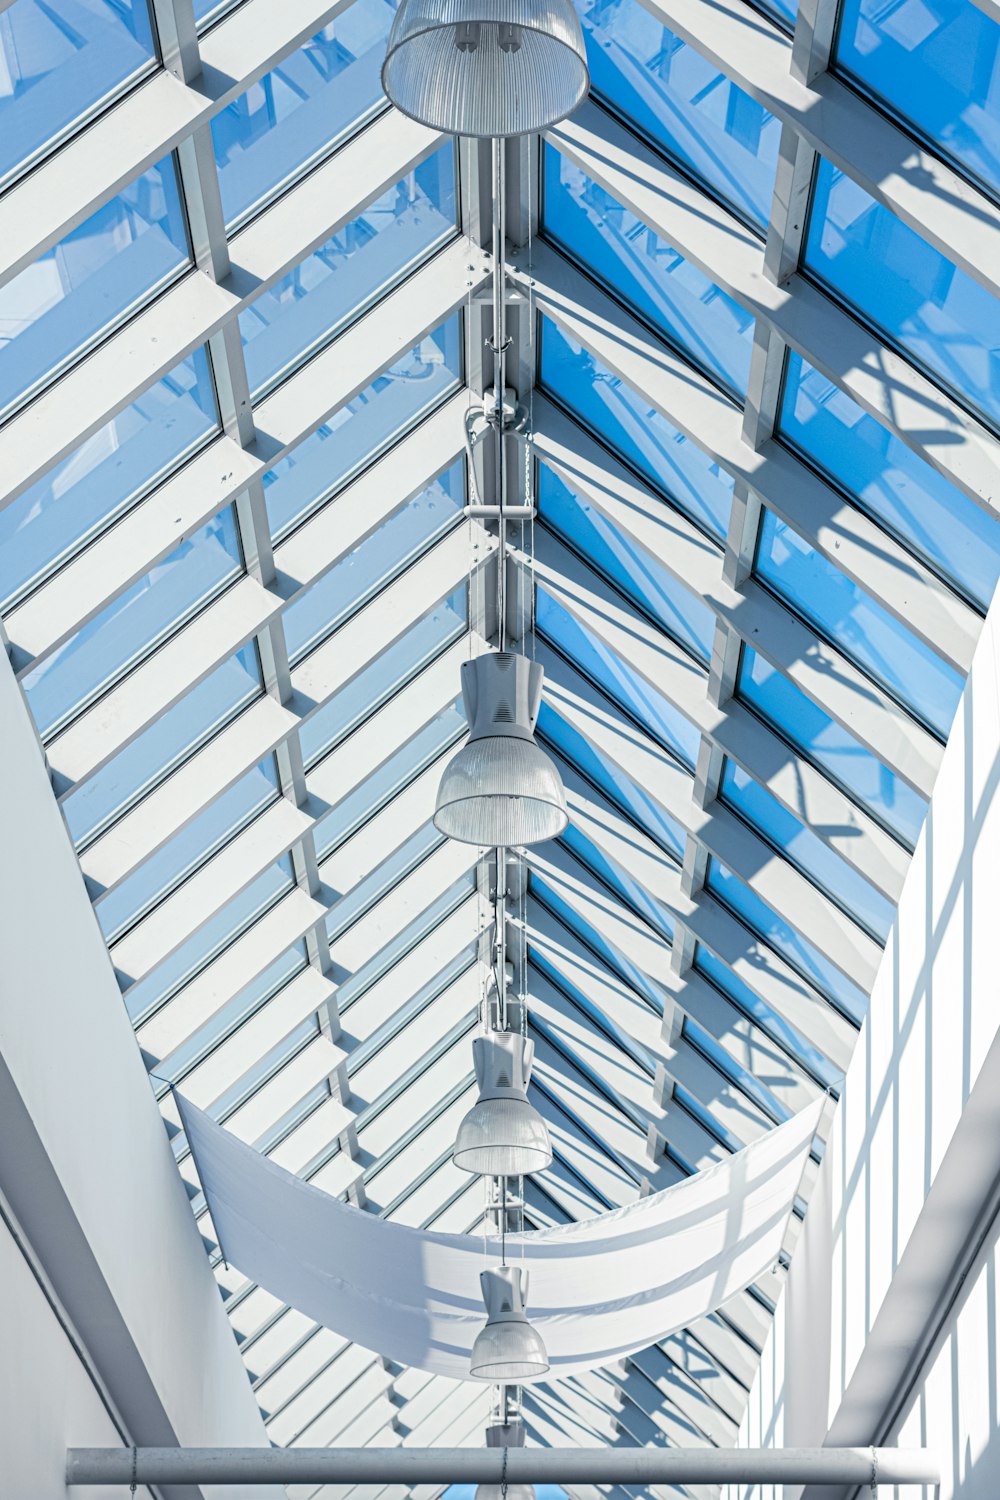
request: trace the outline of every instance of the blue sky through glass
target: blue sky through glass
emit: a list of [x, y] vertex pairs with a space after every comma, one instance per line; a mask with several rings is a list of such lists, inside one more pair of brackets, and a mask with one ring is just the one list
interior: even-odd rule
[[542, 226], [547, 235], [719, 383], [741, 399], [745, 396], [753, 337], [753, 318], [705, 275], [552, 146], [546, 146], [544, 161], [544, 194]]
[[664, 27], [638, 0], [582, 0], [578, 7], [583, 25], [593, 90], [692, 176], [701, 181], [748, 220], [762, 228], [768, 220], [780, 133], [779, 122], [681, 39]]
[[931, 143], [933, 150], [948, 155], [971, 176], [978, 178], [996, 194], [1000, 194], [1000, 26], [970, 0], [903, 0], [887, 6], [883, 0], [843, 0], [836, 64]]

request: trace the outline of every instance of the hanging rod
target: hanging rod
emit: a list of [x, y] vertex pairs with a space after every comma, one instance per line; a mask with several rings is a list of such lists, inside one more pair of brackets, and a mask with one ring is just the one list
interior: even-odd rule
[[[506, 1479], [511, 1483], [655, 1485], [659, 1484], [826, 1484], [846, 1486], [939, 1485], [941, 1473], [940, 1457], [931, 1450], [890, 1448], [688, 1449], [662, 1447], [458, 1449], [358, 1448], [138, 1448], [135, 1452], [135, 1480], [141, 1484], [238, 1485], [343, 1484], [500, 1483], [506, 1451]], [[66, 1485], [128, 1485], [133, 1478], [133, 1448], [75, 1448], [67, 1451]]]

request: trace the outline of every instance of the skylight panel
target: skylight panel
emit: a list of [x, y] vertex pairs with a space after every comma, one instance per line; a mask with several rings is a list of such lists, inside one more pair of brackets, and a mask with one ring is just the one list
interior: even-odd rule
[[888, 529], [928, 565], [984, 610], [989, 606], [1000, 571], [1000, 529], [997, 520], [960, 491], [796, 353], [788, 351], [777, 435], [804, 455], [844, 490], [846, 496]]
[[780, 133], [779, 122], [683, 40], [668, 30], [637, 0], [582, 0], [579, 9], [585, 37], [593, 91], [657, 146], [752, 223], [764, 230], [770, 213]]
[[619, 901], [638, 915], [665, 941], [672, 944], [675, 930], [672, 916], [661, 903], [657, 900], [616, 861], [612, 860], [589, 839], [579, 826], [571, 821], [560, 837], [560, 841], [591, 874], [611, 891]]
[[733, 762], [727, 759], [720, 789], [721, 800], [734, 809], [790, 862], [827, 894], [864, 929], [882, 943], [886, 941], [895, 913], [895, 904], [887, 899], [815, 833], [791, 814], [764, 788]]
[[680, 863], [683, 857], [685, 834], [679, 823], [643, 788], [638, 786], [623, 770], [593, 748], [580, 732], [569, 723], [544, 699], [538, 719], [538, 733], [544, 744], [557, 752], [652, 839], [662, 849]]
[[449, 142], [384, 194], [254, 302], [239, 318], [250, 388], [255, 401], [311, 357], [456, 232], [454, 149]]
[[588, 498], [571, 489], [565, 481], [545, 464], [539, 465], [538, 503], [541, 520], [594, 568], [605, 576], [647, 616], [706, 666], [710, 660], [716, 616], [701, 598], [676, 580], [654, 555], [623, 533]]
[[998, 196], [1000, 189], [1000, 26], [970, 0], [896, 0], [843, 0], [835, 65], [926, 139], [934, 151], [946, 153], [963, 170]]
[[277, 540], [334, 495], [351, 478], [457, 389], [462, 377], [461, 318], [457, 314], [405, 354], [356, 397], [332, 415], [316, 432], [300, 444], [264, 476], [265, 496], [273, 539]]
[[165, 641], [244, 571], [234, 511], [226, 507], [25, 676], [23, 683], [27, 701], [43, 740], [59, 732], [81, 711]]
[[634, 670], [627, 661], [591, 633], [542, 586], [536, 587], [536, 628], [540, 636], [553, 644], [558, 651], [661, 745], [687, 766], [692, 766], [697, 758], [698, 733], [693, 724], [645, 677]]
[[395, 8], [388, 0], [358, 0], [214, 118], [211, 127], [225, 219], [231, 230], [354, 134], [386, 103], [380, 84], [380, 69]]
[[995, 352], [1000, 345], [1000, 302], [845, 175], [821, 157], [818, 164], [803, 266], [875, 327], [992, 424], [1000, 427], [1000, 393], [996, 387]]
[[146, 0], [62, 0], [55, 6], [43, 0], [15, 0], [0, 17], [0, 66], [4, 82], [0, 97], [0, 186], [17, 175], [76, 128], [81, 128], [98, 110], [108, 107], [133, 81], [156, 68], [156, 53]]
[[293, 665], [327, 637], [462, 518], [465, 501], [465, 478], [463, 461], [458, 461], [411, 500], [392, 513], [380, 527], [351, 550], [289, 607], [284, 616], [285, 637], [290, 661]]
[[[476, 892], [476, 879], [474, 870], [470, 870], [432, 900], [425, 909], [380, 947], [375, 954], [343, 981], [338, 991], [338, 1008], [341, 1015], [426, 936], [433, 931], [454, 911]], [[349, 1059], [348, 1070], [352, 1067]]]
[[732, 481], [705, 453], [668, 422], [646, 399], [605, 368], [561, 329], [543, 317], [540, 362], [540, 385], [554, 398], [704, 530], [721, 543], [725, 537], [732, 504]]
[[200, 348], [94, 433], [12, 503], [0, 509], [0, 602], [9, 607], [66, 561], [177, 468], [219, 428], [214, 389], [206, 352]]
[[253, 769], [242, 776], [117, 886], [97, 907], [98, 918], [106, 940], [110, 943], [144, 915], [195, 871], [280, 795], [274, 755], [270, 755]]
[[915, 845], [927, 808], [923, 799], [879, 760], [848, 731], [832, 719], [786, 677], [749, 646], [744, 646], [737, 684], [738, 695], [787, 739], [796, 749], [826, 773], [871, 816], [909, 848]]
[[745, 397], [753, 338], [754, 319], [696, 267], [552, 146], [545, 146], [542, 230], [563, 250], [716, 381], [741, 400]]
[[710, 856], [706, 877], [706, 887], [765, 943], [774, 949], [820, 993], [860, 1027], [867, 1007], [867, 996], [810, 942], [787, 921], [773, 912], [769, 906], [716, 858]]
[[756, 565], [756, 573], [824, 635], [944, 740], [947, 736], [965, 679], [842, 572], [812, 548], [790, 527], [767, 510], [762, 519]]
[[244, 889], [180, 944], [171, 955], [138, 982], [127, 988], [125, 995], [126, 1008], [135, 1025], [140, 1025], [171, 999], [218, 955], [295, 885], [290, 855], [284, 856], [253, 879]]
[[172, 771], [254, 699], [264, 694], [256, 647], [251, 643], [208, 675], [84, 783], [69, 794], [62, 805], [69, 831], [79, 847], [87, 845], [102, 831], [168, 777]]
[[168, 157], [133, 180], [121, 193], [0, 289], [0, 418], [20, 407], [125, 318], [145, 304], [190, 265], [188, 239], [173, 157]]
[[[662, 1016], [664, 1000], [662, 991], [642, 969], [599, 933], [553, 884], [533, 871], [531, 875], [531, 891], [533, 896], [548, 909], [590, 950], [595, 954], [609, 971], [620, 979], [658, 1016]], [[554, 965], [549, 954], [532, 943], [529, 961], [549, 976], [558, 988], [566, 990], [589, 1016], [605, 1029], [613, 1025], [608, 1016], [595, 1017], [593, 1006], [562, 971]], [[630, 1056], [639, 1053], [640, 1049], [621, 1038], [618, 1043]], [[650, 1073], [654, 1071], [647, 1058], [642, 1064]]]
[[468, 590], [464, 582], [445, 599], [437, 602], [411, 623], [405, 634], [355, 677], [301, 726], [300, 735], [303, 754], [307, 767], [312, 766], [376, 711], [391, 696], [452, 642], [467, 632]]
[[323, 859], [359, 830], [399, 792], [449, 748], [463, 738], [467, 728], [465, 717], [457, 700], [408, 739], [355, 788], [344, 796], [317, 823], [314, 834], [317, 858]]
[[403, 879], [421, 864], [445, 840], [432, 823], [428, 821], [403, 839], [391, 855], [337, 900], [330, 909], [326, 924], [328, 937], [333, 944], [357, 921]]
[[740, 1010], [751, 1019], [779, 1046], [798, 1062], [803, 1069], [826, 1088], [835, 1087], [840, 1083], [842, 1076], [825, 1057], [795, 1028], [763, 1001], [721, 960], [701, 943], [695, 949], [694, 968]]

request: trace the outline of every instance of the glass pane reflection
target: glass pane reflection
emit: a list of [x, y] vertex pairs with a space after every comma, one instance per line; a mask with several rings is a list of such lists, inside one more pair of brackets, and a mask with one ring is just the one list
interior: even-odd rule
[[552, 146], [545, 147], [543, 230], [570, 255], [717, 381], [742, 399], [746, 390], [755, 320], [690, 262]]
[[592, 430], [655, 487], [668, 495], [687, 516], [719, 540], [724, 540], [732, 503], [732, 481], [705, 453], [682, 434], [641, 395], [608, 370], [554, 324], [543, 317], [540, 364], [540, 383], [572, 414]]
[[801, 451], [842, 488], [846, 495], [985, 610], [991, 601], [1000, 570], [1000, 530], [995, 519], [953, 485], [797, 354], [790, 351], [786, 361], [784, 392], [779, 421], [779, 436]]
[[15, 0], [0, 16], [0, 184], [58, 140], [75, 124], [81, 124], [99, 105], [108, 103], [139, 75], [155, 66], [155, 52], [146, 0], [60, 0], [56, 6], [43, 0]]
[[697, 52], [656, 20], [638, 0], [582, 0], [580, 8], [594, 93], [606, 100], [653, 142], [735, 208], [744, 217], [763, 228], [769, 217], [780, 133], [779, 122]]
[[1000, 424], [1000, 305], [989, 293], [827, 161], [819, 159], [804, 265], [893, 341], [993, 424]]
[[449, 143], [388, 191], [258, 299], [239, 318], [250, 387], [254, 398], [309, 358], [455, 231], [454, 152]]
[[384, 101], [380, 81], [380, 69], [395, 7], [391, 0], [358, 0], [213, 119], [211, 126], [225, 218], [230, 227], [303, 174], [370, 118]]
[[265, 497], [272, 534], [276, 540], [334, 494], [343, 484], [457, 388], [463, 371], [459, 315], [455, 316], [399, 359], [358, 396], [334, 413], [323, 425], [264, 476]]
[[59, 564], [65, 562], [202, 445], [218, 426], [213, 383], [204, 350], [197, 351], [91, 436], [0, 513], [0, 602], [12, 604]]

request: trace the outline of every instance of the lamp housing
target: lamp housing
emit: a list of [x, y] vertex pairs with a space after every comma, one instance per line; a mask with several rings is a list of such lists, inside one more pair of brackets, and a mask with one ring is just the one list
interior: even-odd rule
[[527, 1176], [544, 1169], [552, 1162], [552, 1150], [545, 1122], [526, 1096], [535, 1047], [530, 1040], [514, 1032], [497, 1031], [476, 1038], [472, 1044], [474, 1066], [479, 1092], [476, 1103], [460, 1124], [453, 1153], [454, 1164], [462, 1170], [483, 1175], [503, 1177]]

